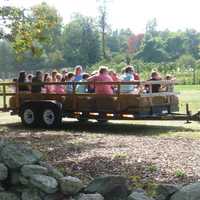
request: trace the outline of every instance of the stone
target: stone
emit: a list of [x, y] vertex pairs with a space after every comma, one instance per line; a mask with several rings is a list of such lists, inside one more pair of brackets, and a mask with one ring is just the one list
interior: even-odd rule
[[2, 181], [6, 179], [7, 179], [8, 175], [8, 170], [6, 166], [2, 163], [0, 163], [0, 181]]
[[57, 192], [57, 193], [45, 195], [43, 198], [43, 200], [74, 200], [72, 198], [68, 198], [64, 196], [65, 195], [59, 192]]
[[133, 192], [129, 195], [127, 200], [153, 200], [153, 199], [145, 195], [147, 194], [140, 192], [133, 191], [135, 192]]
[[44, 175], [32, 175], [30, 178], [30, 183], [37, 188], [46, 193], [49, 194], [55, 193], [58, 189], [58, 184], [55, 178]]
[[21, 176], [20, 175], [19, 180], [21, 184], [26, 186], [27, 184], [27, 187], [30, 183], [29, 179], [23, 176]]
[[172, 195], [180, 189], [181, 189], [181, 186], [180, 185], [168, 184], [160, 184], [156, 189], [156, 199], [159, 200], [169, 200]]
[[40, 160], [42, 156], [39, 152], [32, 149], [31, 148], [31, 147], [21, 144], [8, 144], [2, 149], [1, 156], [3, 160], [4, 164], [5, 164], [11, 169], [15, 169], [19, 168], [24, 165], [28, 164], [32, 164], [36, 163]]
[[18, 195], [13, 194], [15, 193], [7, 192], [0, 192], [0, 200], [21, 200], [16, 196]]
[[96, 178], [85, 188], [85, 192], [88, 193], [99, 193], [103, 195], [105, 199], [109, 199], [110, 200], [114, 199], [118, 200], [126, 198], [128, 195], [128, 187], [127, 180], [125, 177], [119, 176], [104, 176]]
[[76, 200], [104, 200], [104, 198], [101, 194], [95, 193], [97, 194], [84, 194], [82, 193], [78, 195], [75, 199]]
[[83, 184], [80, 179], [79, 179], [75, 177], [67, 176], [62, 178], [61, 178], [59, 182], [60, 184], [61, 192], [64, 194], [68, 195], [72, 195], [77, 193], [81, 190], [82, 190], [84, 186], [83, 185]]
[[178, 191], [174, 193], [170, 199], [171, 200], [199, 200], [200, 198], [200, 182], [196, 182], [198, 183], [194, 183], [187, 185], [183, 187]]
[[39, 165], [25, 165], [21, 168], [21, 172], [24, 177], [29, 177], [33, 175], [39, 174], [43, 175], [42, 174], [44, 175], [48, 173], [48, 169]]
[[40, 161], [39, 164], [44, 167], [48, 169], [48, 174], [46, 175], [53, 177], [58, 180], [63, 177], [65, 176], [61, 173], [61, 172], [51, 165], [43, 161]]
[[9, 172], [10, 176], [10, 182], [13, 186], [14, 185], [20, 184], [20, 177], [21, 175], [19, 171], [11, 171]]
[[26, 190], [22, 192], [21, 199], [24, 200], [42, 200], [40, 196], [40, 195], [39, 191], [38, 191], [34, 189], [31, 190], [31, 189], [27, 190]]

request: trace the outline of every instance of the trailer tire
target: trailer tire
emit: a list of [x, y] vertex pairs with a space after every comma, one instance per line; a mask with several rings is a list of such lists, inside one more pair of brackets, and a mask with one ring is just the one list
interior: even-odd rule
[[61, 109], [58, 105], [54, 104], [52, 104], [48, 103], [48, 104], [43, 105], [40, 117], [41, 125], [42, 127], [49, 128], [59, 128], [61, 126], [62, 122], [62, 116]]
[[24, 126], [33, 128], [38, 126], [38, 119], [36, 109], [33, 105], [29, 104], [25, 105], [22, 107], [20, 115], [22, 123]]

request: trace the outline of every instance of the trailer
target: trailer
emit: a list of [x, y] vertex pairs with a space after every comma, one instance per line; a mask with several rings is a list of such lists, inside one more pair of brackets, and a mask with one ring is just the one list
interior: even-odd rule
[[[179, 113], [179, 103], [178, 94], [173, 91], [173, 86], [176, 81], [134, 81], [130, 82], [71, 82], [73, 90], [72, 94], [62, 94], [39, 92], [41, 93], [21, 92], [19, 90], [19, 85], [27, 85], [31, 87], [39, 84], [27, 83], [21, 84], [17, 82], [0, 83], [0, 98], [2, 98], [2, 106], [0, 107], [0, 111], [5, 112], [9, 112], [13, 115], [17, 115], [20, 117], [23, 124], [28, 127], [36, 127], [55, 128], [60, 127], [62, 123], [62, 119], [66, 117], [71, 118], [76, 118], [81, 122], [85, 122], [91, 119], [95, 119], [98, 123], [103, 123], [109, 120], [187, 120], [187, 122], [192, 121], [200, 121], [200, 111], [193, 115], [190, 111], [188, 103], [186, 106], [186, 113], [182, 114]], [[114, 94], [110, 95], [91, 93], [77, 93], [76, 89], [79, 84], [86, 84], [84, 85], [92, 84], [94, 88], [99, 84], [112, 85], [115, 91]], [[121, 90], [122, 85], [134, 85], [134, 87], [138, 88], [138, 92], [134, 93], [122, 93]], [[154, 84], [160, 84], [164, 90], [157, 92], [152, 92], [152, 88]], [[42, 86], [47, 85], [61, 85], [66, 86], [67, 82], [42, 83]], [[148, 86], [149, 90], [148, 92], [144, 92], [144, 88]]]

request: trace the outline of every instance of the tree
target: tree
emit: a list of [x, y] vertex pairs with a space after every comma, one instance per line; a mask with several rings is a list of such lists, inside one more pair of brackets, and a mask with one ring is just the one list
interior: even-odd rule
[[102, 49], [102, 54], [104, 59], [108, 58], [107, 57], [106, 52], [106, 33], [109, 27], [107, 21], [108, 14], [107, 7], [108, 0], [97, 0], [98, 3], [99, 1], [99, 26], [101, 35]]
[[10, 34], [4, 34], [12, 43], [13, 47], [15, 50], [17, 55], [21, 55], [27, 51], [31, 51], [33, 55], [40, 56], [43, 52], [43, 45], [49, 43], [53, 42], [52, 32], [59, 30], [58, 26], [60, 26], [61, 22], [61, 18], [59, 17], [55, 8], [49, 6], [45, 3], [35, 6], [29, 10], [21, 9], [13, 7], [1, 7], [0, 12], [1, 20], [3, 20], [5, 27], [9, 28]]
[[14, 52], [13, 52], [11, 47], [9, 43], [8, 42], [4, 40], [0, 40], [0, 71], [5, 71], [3, 72], [7, 71], [5, 72], [13, 71], [14, 69]]
[[75, 15], [73, 19], [70, 23], [65, 26], [63, 34], [63, 48], [65, 63], [67, 65], [73, 66], [79, 64], [81, 64], [85, 66], [93, 64], [98, 61], [99, 61], [100, 57], [100, 44], [99, 35], [96, 24], [95, 23], [93, 19], [89, 17], [85, 17], [81, 15]]

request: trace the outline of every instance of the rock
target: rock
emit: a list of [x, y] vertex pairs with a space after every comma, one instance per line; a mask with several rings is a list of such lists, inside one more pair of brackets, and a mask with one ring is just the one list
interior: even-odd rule
[[42, 200], [38, 191], [34, 189], [35, 190], [28, 189], [30, 190], [26, 190], [22, 192], [21, 199], [24, 200]]
[[103, 195], [105, 199], [110, 199], [108, 200], [117, 199], [122, 199], [127, 197], [128, 195], [128, 189], [127, 180], [125, 177], [119, 176], [102, 176], [104, 177], [99, 177], [95, 179], [85, 188], [85, 192], [88, 193], [99, 193]]
[[58, 184], [55, 178], [44, 175], [32, 175], [30, 178], [30, 183], [37, 188], [48, 194], [50, 194], [55, 193], [58, 189]]
[[16, 196], [18, 195], [13, 194], [15, 193], [7, 192], [0, 192], [0, 200], [21, 200]]
[[129, 195], [127, 200], [154, 200], [152, 198], [148, 197], [143, 193], [141, 192], [137, 192], [135, 191], [133, 192]]
[[25, 165], [21, 168], [21, 172], [24, 177], [29, 177], [33, 175], [40, 174], [42, 175], [43, 173], [44, 175], [48, 173], [48, 172], [47, 168], [43, 167], [39, 165]]
[[196, 182], [198, 183], [193, 183], [185, 186], [183, 187], [178, 191], [174, 194], [172, 196], [170, 199], [171, 200], [199, 200], [200, 198], [200, 182]]
[[158, 186], [156, 190], [156, 199], [159, 200], [169, 200], [172, 195], [180, 189], [181, 189], [181, 186], [176, 185], [172, 184], [162, 184], [158, 185]]
[[98, 193], [94, 194], [84, 194], [82, 193], [76, 197], [75, 200], [104, 200], [104, 197], [100, 194], [96, 194]]
[[66, 177], [64, 177], [60, 179], [60, 184], [61, 192], [64, 194], [68, 195], [72, 195], [78, 193], [82, 188], [83, 190], [83, 184], [80, 180], [80, 179], [74, 177], [68, 176]]
[[14, 185], [20, 184], [20, 177], [21, 175], [19, 171], [10, 171], [10, 182], [13, 186]]
[[27, 184], [27, 187], [30, 183], [29, 179], [25, 177], [21, 176], [20, 175], [19, 180], [21, 184], [26, 186]]
[[39, 164], [44, 167], [48, 169], [48, 174], [46, 175], [51, 176], [58, 180], [63, 177], [65, 176], [58, 170], [51, 165], [45, 162], [41, 161], [40, 160]]
[[32, 148], [22, 144], [7, 144], [2, 150], [1, 154], [3, 161], [9, 168], [14, 169], [20, 168], [22, 166], [28, 164], [32, 164], [36, 163], [40, 160], [42, 155], [37, 151], [30, 149]]
[[43, 198], [43, 200], [74, 200], [72, 198], [68, 198], [63, 195], [65, 194], [62, 194], [59, 192], [56, 193], [47, 195], [46, 194]]
[[2, 163], [0, 163], [0, 181], [1, 181], [5, 180], [8, 176], [8, 170], [6, 166]]

